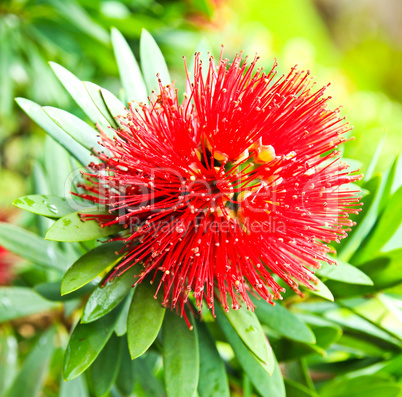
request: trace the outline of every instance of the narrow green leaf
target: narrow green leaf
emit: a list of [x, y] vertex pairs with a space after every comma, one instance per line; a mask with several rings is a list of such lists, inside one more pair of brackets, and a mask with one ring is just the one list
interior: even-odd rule
[[123, 347], [122, 339], [114, 335], [113, 334], [101, 352], [96, 359], [91, 367], [91, 373], [95, 395], [99, 397], [106, 395], [112, 387], [117, 377], [120, 368], [122, 351]]
[[48, 282], [35, 285], [34, 290], [43, 297], [48, 300], [58, 302], [71, 300], [79, 298], [91, 292], [95, 287], [94, 283], [90, 283], [86, 285], [78, 290], [70, 294], [62, 296], [61, 293], [61, 281], [57, 281], [55, 282]]
[[83, 121], [79, 118], [70, 113], [58, 108], [47, 106], [43, 107], [44, 112], [48, 115], [50, 119], [81, 145], [90, 151], [94, 148], [97, 150], [104, 150], [98, 143], [99, 139], [99, 133], [92, 127]]
[[382, 136], [376, 147], [375, 151], [372, 157], [370, 163], [364, 176], [364, 180], [368, 181], [373, 177], [374, 171], [376, 167], [381, 154], [382, 149], [384, 144], [386, 140], [386, 136]]
[[73, 74], [63, 67], [53, 62], [49, 62], [50, 66], [57, 77], [75, 101], [77, 104], [94, 124], [98, 123], [103, 126], [107, 128], [108, 123], [102, 114], [96, 106], [90, 96], [83, 82], [79, 79]]
[[132, 288], [129, 292], [124, 300], [123, 306], [119, 316], [119, 318], [116, 324], [115, 331], [116, 335], [120, 337], [126, 334], [127, 332], [127, 321], [129, 310], [134, 292], [134, 288]]
[[293, 340], [306, 343], [315, 343], [315, 338], [314, 334], [308, 326], [298, 317], [279, 303], [277, 303], [273, 306], [265, 301], [259, 300], [254, 300], [255, 306], [256, 304], [255, 312], [257, 316], [262, 323], [281, 335]]
[[17, 373], [18, 367], [18, 342], [15, 336], [4, 328], [0, 332], [0, 395], [2, 395], [1, 391], [6, 391], [12, 383]]
[[127, 333], [129, 350], [132, 360], [145, 353], [152, 344], [156, 338], [162, 325], [165, 313], [165, 309], [161, 304], [160, 300], [154, 298], [156, 288], [145, 281], [136, 287], [127, 319]]
[[316, 286], [317, 290], [311, 290], [309, 289], [308, 291], [313, 294], [321, 297], [328, 300], [333, 301], [334, 301], [334, 298], [332, 293], [329, 289], [322, 281], [318, 279]]
[[314, 391], [299, 383], [289, 379], [285, 379], [284, 382], [285, 382], [286, 396], [287, 397], [319, 397], [317, 393]]
[[[225, 314], [233, 327], [246, 346], [252, 351], [254, 355], [264, 363], [268, 363], [269, 355], [269, 345], [261, 325], [255, 313], [243, 306], [240, 309], [236, 310], [231, 309]], [[228, 303], [231, 308], [231, 301]]]
[[270, 363], [266, 364], [261, 361], [254, 355], [251, 352], [240, 338], [226, 317], [222, 308], [217, 304], [216, 309], [217, 321], [224, 334], [232, 348], [240, 365], [246, 373], [255, 387], [262, 397], [285, 397], [285, 390], [282, 375], [271, 348], [270, 349]]
[[[101, 88], [100, 92], [106, 107], [107, 108], [109, 113], [115, 120], [120, 116], [124, 116], [128, 113], [127, 109], [121, 101], [114, 95], [109, 91], [103, 88]], [[120, 126], [118, 122], [117, 121], [117, 125]]]
[[61, 284], [61, 294], [64, 295], [72, 292], [80, 288], [88, 283], [101, 273], [117, 264], [123, 255], [115, 253], [122, 248], [123, 244], [119, 242], [112, 242], [110, 243], [106, 243], [99, 246], [88, 252], [81, 257], [68, 269], [63, 278]]
[[369, 285], [373, 285], [373, 281], [363, 272], [358, 268], [345, 262], [339, 261], [338, 259], [338, 265], [332, 265], [324, 264], [322, 268], [316, 272], [321, 277], [325, 277], [331, 280], [334, 280], [350, 284]]
[[60, 391], [59, 397], [89, 397], [89, 394], [84, 374], [75, 378], [69, 381], [61, 380]]
[[112, 28], [111, 35], [113, 47], [119, 70], [121, 82], [125, 92], [126, 102], [137, 101], [147, 103], [148, 99], [147, 91], [139, 68], [136, 60], [128, 44], [120, 32], [116, 28]]
[[23, 287], [0, 287], [0, 323], [3, 322], [12, 320], [23, 317], [40, 312], [51, 310], [58, 308], [59, 304], [46, 300], [29, 288]]
[[39, 195], [30, 195], [21, 197], [15, 200], [13, 203], [14, 206], [45, 217], [57, 219], [64, 216], [69, 214], [75, 211], [68, 205], [66, 198], [49, 195], [37, 194]]
[[[48, 231], [45, 237], [47, 240], [69, 242], [78, 242], [96, 239], [114, 234], [121, 230], [120, 225], [114, 225], [105, 227], [101, 227], [95, 220], [82, 221], [79, 216], [79, 212], [75, 212], [61, 218], [53, 224], [51, 228]], [[90, 213], [89, 210], [84, 210], [80, 212]]]
[[69, 258], [59, 249], [55, 243], [45, 240], [37, 235], [18, 226], [7, 223], [0, 223], [0, 245], [19, 256], [35, 264], [42, 265], [53, 268], [65, 270], [69, 263]]
[[107, 315], [96, 321], [88, 324], [77, 324], [71, 336], [65, 353], [63, 375], [65, 380], [70, 380], [78, 376], [86, 370], [95, 360], [111, 336], [113, 332], [119, 313], [119, 308], [117, 308]]
[[[162, 330], [163, 352], [164, 371], [167, 397], [187, 396], [191, 397], [196, 395], [199, 376], [199, 348], [196, 328], [190, 331], [183, 318], [172, 312], [168, 311], [164, 320]], [[193, 326], [196, 325], [190, 314]]]
[[199, 344], [200, 364], [200, 371], [198, 389], [199, 397], [229, 397], [230, 395], [229, 385], [226, 371], [224, 363], [217, 350], [215, 342], [208, 330], [207, 326], [202, 322], [197, 322], [197, 328]]
[[57, 142], [61, 145], [82, 164], [86, 165], [90, 163], [92, 159], [88, 150], [81, 145], [61, 128], [53, 122], [40, 106], [34, 102], [23, 98], [16, 98], [16, 101], [25, 113], [41, 127], [48, 134]]
[[140, 50], [141, 66], [148, 91], [149, 92], [158, 88], [159, 86], [157, 74], [163, 85], [167, 85], [171, 83], [170, 75], [163, 55], [157, 44], [151, 35], [147, 30], [143, 29], [140, 41]]
[[90, 296], [85, 306], [83, 316], [81, 321], [84, 323], [88, 323], [94, 321], [108, 313], [124, 299], [130, 291], [135, 281], [134, 277], [138, 272], [142, 270], [142, 266], [137, 265], [127, 271], [122, 275], [114, 278], [112, 281], [108, 281], [105, 286], [99, 285], [97, 287]]
[[53, 340], [55, 336], [55, 328], [51, 328], [43, 334], [32, 351], [31, 351], [26, 359], [20, 372], [15, 379], [11, 387], [6, 394], [6, 397], [39, 397], [42, 386], [46, 376], [48, 366], [55, 347]]

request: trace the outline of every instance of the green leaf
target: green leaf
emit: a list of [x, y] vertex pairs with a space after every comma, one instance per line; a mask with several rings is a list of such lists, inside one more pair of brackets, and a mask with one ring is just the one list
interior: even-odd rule
[[[243, 306], [236, 310], [229, 310], [225, 315], [239, 336], [245, 344], [259, 360], [268, 364], [270, 348], [262, 327], [255, 313]], [[231, 301], [227, 303], [231, 308]]]
[[57, 219], [64, 216], [69, 214], [74, 211], [69, 205], [65, 198], [49, 195], [38, 194], [36, 195], [30, 195], [21, 197], [17, 199], [13, 202], [13, 205], [21, 209], [43, 216], [50, 218]]
[[160, 300], [154, 298], [155, 291], [155, 287], [145, 281], [138, 285], [135, 290], [127, 319], [127, 333], [129, 350], [132, 360], [145, 353], [152, 344], [156, 338], [162, 325], [165, 313], [165, 309], [161, 304]]
[[204, 322], [197, 322], [197, 328], [199, 345], [200, 363], [200, 371], [198, 389], [199, 397], [221, 397], [230, 396], [230, 392], [227, 375], [224, 363], [217, 350], [215, 342], [208, 330], [208, 329]]
[[120, 125], [116, 119], [120, 116], [125, 116], [128, 112], [127, 108], [124, 105], [118, 98], [109, 91], [103, 88], [101, 88], [100, 92], [103, 99], [105, 105], [110, 115], [116, 120], [117, 126], [121, 127], [120, 126]]
[[3, 330], [0, 330], [0, 395], [2, 395], [1, 391], [6, 391], [12, 383], [16, 375], [18, 367], [18, 342], [15, 336], [11, 332], [7, 332], [3, 327]]
[[140, 41], [140, 50], [141, 66], [148, 91], [149, 92], [158, 88], [159, 86], [157, 74], [163, 85], [167, 85], [171, 83], [170, 75], [163, 55], [154, 39], [147, 30], [143, 29]]
[[391, 380], [381, 376], [368, 375], [349, 379], [345, 377], [339, 377], [330, 382], [328, 382], [320, 389], [320, 397], [342, 397], [346, 396], [351, 397], [376, 397], [380, 396], [393, 397], [398, 397], [402, 391], [402, 385], [400, 385]]
[[125, 299], [124, 300], [123, 306], [116, 325], [115, 330], [116, 335], [120, 337], [121, 336], [125, 335], [127, 332], [127, 321], [129, 310], [131, 303], [134, 291], [134, 288], [132, 288]]
[[377, 163], [380, 157], [383, 146], [386, 140], [386, 136], [382, 136], [380, 140], [376, 147], [375, 151], [371, 159], [370, 163], [364, 176], [364, 180], [368, 181], [369, 180], [373, 177], [374, 171], [377, 165]]
[[[133, 364], [137, 361], [132, 361], [128, 350], [125, 344], [124, 348], [122, 349], [121, 362], [118, 375], [116, 381], [116, 385], [119, 390], [125, 395], [130, 395], [133, 393], [135, 380], [135, 376], [134, 372], [135, 368], [135, 364]], [[126, 337], [122, 339], [126, 342]]]
[[75, 101], [77, 104], [94, 124], [98, 123], [104, 127], [107, 127], [108, 123], [105, 118], [99, 110], [94, 103], [87, 90], [83, 82], [79, 79], [73, 74], [63, 67], [53, 62], [49, 62], [50, 66], [57, 77]]
[[114, 384], [118, 374], [121, 362], [121, 357], [123, 346], [122, 340], [113, 334], [101, 352], [96, 359], [91, 367], [91, 372], [94, 390], [96, 396], [101, 397], [107, 394]]
[[132, 361], [134, 368], [134, 376], [136, 380], [137, 380], [143, 391], [140, 395], [143, 395], [143, 393], [147, 396], [152, 397], [156, 396], [165, 397], [166, 393], [163, 384], [160, 379], [154, 375], [155, 366], [160, 356], [152, 352], [148, 352], [142, 356]]
[[35, 264], [63, 270], [69, 265], [69, 258], [59, 249], [55, 243], [45, 240], [37, 235], [18, 226], [7, 223], [0, 223], [0, 245], [19, 256]]
[[373, 281], [363, 272], [358, 268], [345, 262], [337, 260], [338, 264], [337, 266], [333, 265], [324, 264], [322, 268], [316, 272], [321, 277], [325, 277], [331, 280], [334, 280], [349, 284], [368, 285], [373, 285]]
[[61, 307], [57, 304], [46, 300], [29, 288], [23, 287], [0, 287], [0, 323], [3, 322], [13, 320], [22, 317], [41, 312], [52, 310]]
[[[103, 147], [98, 144], [99, 139], [99, 134], [95, 129], [79, 118], [68, 112], [54, 107], [46, 106], [42, 109], [52, 121], [82, 146], [90, 152], [94, 148], [97, 150], [103, 150]], [[93, 161], [97, 159], [94, 156]]]
[[319, 397], [317, 393], [314, 391], [299, 383], [289, 379], [285, 379], [286, 397]]
[[216, 305], [216, 317], [219, 325], [232, 348], [240, 365], [246, 373], [255, 387], [262, 397], [285, 397], [285, 390], [282, 377], [281, 372], [271, 349], [270, 356], [270, 365], [266, 364], [261, 361], [254, 355], [253, 355], [240, 338], [226, 317], [222, 308], [218, 305]]
[[[333, 301], [334, 301], [334, 298], [332, 293], [329, 289], [322, 281], [318, 279], [317, 284], [316, 283], [317, 290], [312, 290], [308, 289], [309, 292], [313, 294], [321, 297], [328, 300]], [[308, 287], [303, 287], [306, 288]]]
[[[121, 230], [121, 225], [115, 225], [102, 227], [94, 220], [83, 221], [80, 219], [79, 212], [74, 212], [56, 221], [48, 231], [45, 237], [47, 240], [69, 242], [78, 242], [96, 239], [114, 234]], [[90, 211], [86, 209], [80, 212], [90, 213]]]
[[64, 295], [74, 291], [80, 288], [91, 281], [102, 272], [116, 265], [123, 255], [115, 253], [123, 247], [123, 244], [119, 242], [112, 242], [110, 243], [106, 243], [99, 246], [88, 252], [81, 257], [68, 269], [63, 278], [61, 284], [61, 294]]
[[112, 281], [108, 281], [105, 286], [99, 285], [97, 287], [90, 296], [85, 306], [83, 316], [81, 321], [84, 323], [88, 323], [94, 321], [110, 312], [115, 307], [127, 296], [135, 282], [134, 277], [137, 273], [143, 269], [141, 265], [137, 265], [127, 271], [123, 274], [114, 278]]
[[[167, 397], [187, 396], [191, 397], [196, 395], [199, 376], [199, 350], [197, 332], [195, 326], [192, 331], [188, 327], [184, 319], [169, 310], [166, 314], [162, 330], [163, 352], [164, 371]], [[190, 315], [191, 323], [195, 325], [192, 315]]]
[[55, 346], [53, 341], [55, 336], [55, 328], [51, 328], [44, 333], [26, 359], [21, 370], [15, 379], [11, 387], [6, 394], [7, 397], [39, 397], [40, 393], [42, 387], [47, 373], [47, 369]]
[[64, 362], [63, 375], [65, 380], [70, 380], [78, 376], [88, 368], [95, 360], [111, 336], [113, 332], [119, 313], [119, 308], [117, 308], [107, 315], [96, 321], [88, 324], [77, 324], [71, 336], [65, 353]]
[[88, 284], [79, 290], [67, 295], [61, 296], [61, 281], [57, 281], [55, 282], [48, 282], [35, 285], [34, 290], [46, 299], [52, 301], [60, 302], [61, 301], [66, 301], [76, 299], [81, 297], [91, 292], [96, 286], [92, 283]]
[[22, 98], [16, 98], [16, 101], [25, 113], [41, 127], [48, 134], [57, 142], [61, 145], [82, 164], [87, 166], [91, 161], [91, 156], [87, 149], [81, 145], [50, 119], [41, 106], [29, 100]]
[[293, 340], [308, 343], [315, 344], [315, 336], [309, 327], [298, 317], [289, 310], [283, 307], [280, 303], [276, 303], [275, 306], [261, 300], [254, 300], [255, 306], [256, 304], [255, 312], [257, 316], [262, 323], [281, 335]]
[[68, 381], [61, 380], [60, 391], [59, 397], [89, 397], [89, 394], [84, 375], [76, 377], [72, 380]]
[[119, 70], [121, 82], [125, 92], [126, 102], [137, 101], [147, 103], [148, 99], [147, 91], [139, 68], [136, 60], [128, 44], [120, 32], [116, 28], [112, 28], [111, 35], [113, 47]]

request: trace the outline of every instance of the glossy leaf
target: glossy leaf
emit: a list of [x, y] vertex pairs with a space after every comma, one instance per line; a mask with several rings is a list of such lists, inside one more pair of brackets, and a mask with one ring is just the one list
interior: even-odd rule
[[294, 314], [279, 303], [277, 303], [273, 306], [265, 301], [259, 300], [253, 300], [256, 305], [255, 312], [261, 323], [283, 336], [290, 339], [307, 343], [315, 343], [315, 339], [314, 334], [308, 326]]
[[31, 101], [24, 98], [16, 98], [16, 101], [25, 113], [41, 127], [47, 133], [57, 142], [61, 145], [82, 164], [87, 166], [91, 161], [91, 156], [87, 149], [81, 145], [61, 128], [52, 121], [44, 111], [41, 106]]
[[63, 278], [61, 284], [61, 294], [64, 295], [74, 291], [80, 288], [91, 281], [102, 272], [114, 266], [121, 258], [123, 254], [116, 254], [117, 251], [121, 249], [123, 245], [119, 242], [112, 242], [110, 243], [106, 243], [99, 246], [88, 252], [81, 257], [68, 269]]
[[63, 217], [56, 221], [48, 231], [45, 237], [47, 240], [69, 242], [78, 242], [96, 239], [114, 234], [121, 230], [121, 226], [117, 225], [108, 226], [103, 228], [94, 220], [83, 221], [80, 219], [79, 212], [75, 212]]
[[[187, 396], [191, 397], [196, 395], [199, 376], [199, 348], [198, 344], [197, 331], [195, 327], [191, 331], [188, 327], [185, 321], [174, 312], [167, 311], [162, 330], [163, 352], [164, 371], [167, 397]], [[191, 315], [192, 325], [195, 325]]]
[[78, 376], [88, 368], [95, 360], [111, 336], [113, 332], [119, 313], [119, 308], [117, 308], [109, 314], [94, 322], [87, 324], [78, 323], [71, 336], [65, 353], [64, 362], [63, 375], [65, 380], [70, 380]]
[[105, 286], [99, 285], [97, 287], [90, 296], [85, 306], [83, 316], [81, 322], [86, 323], [94, 321], [108, 313], [122, 301], [127, 295], [129, 293], [135, 282], [134, 276], [143, 268], [137, 265], [125, 272], [123, 275], [116, 277], [112, 280], [107, 282]]
[[146, 352], [156, 338], [162, 325], [165, 314], [165, 309], [161, 304], [160, 300], [154, 298], [156, 288], [145, 281], [136, 287], [131, 305], [129, 311], [127, 319], [127, 333], [129, 350], [132, 359], [136, 358]]
[[199, 345], [200, 363], [200, 371], [198, 389], [198, 393], [200, 397], [221, 397], [230, 396], [228, 380], [224, 363], [217, 350], [215, 341], [210, 334], [207, 327], [204, 322], [197, 322], [197, 328]]
[[14, 206], [45, 217], [57, 219], [69, 214], [75, 211], [68, 205], [66, 198], [49, 195], [38, 194], [36, 195], [30, 195], [21, 197], [15, 200], [13, 203]]
[[123, 344], [121, 339], [113, 335], [111, 337], [101, 352], [96, 359], [91, 367], [91, 373], [94, 390], [96, 396], [101, 397], [107, 394], [113, 386], [118, 374], [121, 362], [122, 349], [126, 348]]
[[217, 305], [216, 310], [217, 320], [219, 325], [232, 348], [240, 365], [248, 376], [256, 389], [260, 393], [262, 397], [280, 397], [285, 396], [285, 390], [281, 373], [279, 367], [273, 354], [270, 354], [271, 358], [269, 367], [253, 355], [240, 338], [226, 317], [222, 308]]
[[[262, 327], [255, 313], [243, 306], [237, 310], [230, 309], [225, 315], [239, 336], [245, 344], [258, 359], [265, 363], [268, 363], [269, 352], [270, 348]], [[229, 302], [229, 307], [231, 307], [231, 302]]]
[[29, 288], [23, 287], [0, 287], [0, 323], [16, 319], [37, 313], [52, 310], [60, 307], [59, 304], [46, 300]]
[[134, 101], [132, 100], [147, 103], [148, 101], [147, 96], [147, 91], [139, 68], [136, 60], [128, 44], [120, 32], [116, 28], [112, 28], [111, 34], [113, 47], [119, 70], [120, 76], [125, 93], [126, 102]]
[[170, 75], [163, 55], [154, 39], [147, 30], [143, 29], [140, 41], [140, 52], [141, 66], [148, 91], [149, 93], [159, 87], [158, 79], [157, 74], [163, 85], [167, 85], [171, 83]]
[[0, 245], [19, 256], [35, 264], [63, 270], [69, 265], [69, 258], [59, 249], [55, 243], [45, 240], [37, 235], [18, 226], [7, 223], [0, 223]]
[[322, 268], [316, 272], [321, 277], [325, 277], [331, 280], [334, 280], [350, 284], [369, 285], [373, 285], [373, 281], [363, 272], [358, 268], [347, 263], [338, 260], [336, 265], [332, 265], [324, 264]]
[[12, 385], [6, 394], [6, 397], [38, 397], [44, 382], [51, 356], [55, 348], [53, 340], [55, 335], [55, 328], [51, 328], [44, 333], [26, 359], [21, 370], [15, 379]]

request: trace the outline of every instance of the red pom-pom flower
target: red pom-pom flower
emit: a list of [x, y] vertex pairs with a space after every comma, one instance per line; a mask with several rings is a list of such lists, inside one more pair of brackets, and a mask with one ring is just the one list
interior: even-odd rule
[[109, 276], [118, 276], [133, 266], [142, 266], [138, 284], [149, 274], [163, 290], [163, 304], [182, 311], [191, 292], [199, 309], [204, 301], [213, 309], [214, 297], [218, 297], [224, 308], [229, 311], [229, 301], [236, 310], [243, 299], [248, 308], [254, 307], [249, 295], [253, 293], [270, 302], [281, 297], [284, 288], [278, 284], [276, 274], [299, 294], [299, 284], [315, 289], [316, 279], [312, 270], [320, 267], [320, 261], [333, 262], [326, 256], [331, 250], [326, 244], [344, 238], [352, 223], [347, 216], [359, 210], [358, 191], [339, 187], [357, 180], [361, 176], [348, 171], [348, 165], [340, 161], [337, 146], [347, 140], [343, 135], [352, 128], [338, 116], [339, 109], [330, 110], [327, 105], [329, 97], [324, 96], [326, 87], [316, 90], [309, 74], [293, 68], [288, 75], [275, 80], [275, 65], [268, 74], [256, 68], [257, 57], [249, 64], [238, 54], [231, 63], [221, 55], [217, 65], [211, 56], [207, 72], [203, 75], [201, 61], [196, 53], [193, 79], [187, 71], [187, 88], [182, 102], [173, 86], [159, 87], [160, 92], [150, 97], [150, 104], [131, 104], [127, 114], [119, 118], [120, 126], [113, 139], [101, 132], [105, 152], [98, 153], [99, 163], [90, 165], [91, 172], [86, 173], [85, 193], [81, 197], [106, 206], [109, 214], [94, 217], [102, 225], [122, 224], [127, 230], [114, 239], [125, 240], [125, 257]]

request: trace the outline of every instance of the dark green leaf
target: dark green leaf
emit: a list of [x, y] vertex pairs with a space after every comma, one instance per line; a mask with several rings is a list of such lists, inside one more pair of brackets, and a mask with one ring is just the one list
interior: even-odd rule
[[94, 389], [96, 396], [102, 397], [108, 393], [116, 380], [119, 370], [121, 362], [121, 356], [123, 347], [122, 339], [112, 335], [102, 351], [98, 356], [91, 367], [91, 372]]
[[289, 379], [285, 379], [285, 381], [286, 397], [318, 397], [318, 394], [314, 391], [301, 384], [296, 382]]
[[123, 306], [120, 314], [117, 323], [116, 322], [115, 332], [117, 336], [122, 336], [126, 334], [127, 332], [127, 321], [129, 310], [131, 303], [134, 291], [134, 288], [132, 288], [125, 299], [124, 298], [124, 303], [121, 305]]
[[[48, 231], [45, 237], [47, 240], [69, 242], [78, 242], [96, 239], [114, 234], [121, 230], [120, 225], [114, 225], [105, 227], [101, 227], [95, 220], [82, 221], [79, 216], [79, 212], [75, 212], [63, 217], [56, 221]], [[90, 210], [84, 210], [86, 214]]]
[[46, 300], [29, 288], [23, 287], [0, 287], [0, 323], [3, 322], [12, 320], [41, 312], [52, 310], [61, 307], [57, 303]]
[[197, 322], [197, 329], [199, 342], [200, 362], [200, 371], [198, 389], [199, 397], [221, 397], [230, 396], [229, 386], [225, 367], [224, 363], [217, 350], [215, 342], [210, 334], [206, 325], [202, 322]]
[[112, 242], [103, 244], [86, 253], [80, 258], [68, 269], [63, 278], [61, 284], [61, 294], [64, 295], [76, 290], [80, 288], [91, 281], [102, 272], [116, 265], [123, 255], [121, 254], [115, 254], [124, 246], [119, 242]]
[[164, 389], [163, 384], [159, 378], [155, 376], [154, 371], [155, 366], [155, 362], [159, 359], [159, 355], [153, 352], [149, 352], [133, 361], [135, 377], [136, 380], [147, 397], [155, 397], [153, 396], [163, 397], [167, 395]]
[[134, 293], [127, 320], [127, 333], [129, 350], [132, 358], [133, 359], [138, 357], [147, 351], [156, 338], [162, 325], [165, 313], [165, 309], [161, 304], [160, 300], [154, 298], [156, 288], [147, 282], [145, 281], [136, 287]]
[[99, 285], [91, 294], [85, 306], [83, 316], [81, 321], [84, 323], [88, 323], [94, 321], [108, 313], [124, 299], [130, 291], [135, 281], [134, 277], [138, 272], [142, 270], [142, 266], [137, 265], [127, 271], [122, 275], [114, 278], [112, 281], [108, 281], [105, 286]]
[[125, 341], [122, 351], [121, 359], [121, 363], [116, 381], [116, 385], [119, 390], [125, 395], [131, 395], [134, 389], [135, 375], [134, 373], [135, 369], [135, 361], [132, 361], [128, 350], [126, 344], [126, 338], [121, 338]]
[[[164, 369], [166, 389], [168, 397], [186, 396], [195, 396], [197, 388], [199, 376], [199, 350], [197, 332], [195, 326], [192, 331], [188, 327], [184, 319], [169, 310], [166, 314], [162, 330], [163, 352]], [[190, 322], [195, 325], [194, 320]]]
[[71, 336], [65, 353], [63, 375], [65, 380], [70, 380], [78, 376], [88, 368], [95, 360], [106, 344], [113, 332], [119, 313], [119, 308], [117, 308], [107, 315], [96, 321], [88, 324], [77, 324]]
[[90, 293], [96, 286], [92, 283], [86, 285], [82, 288], [70, 294], [62, 296], [61, 293], [61, 281], [53, 282], [43, 283], [35, 285], [34, 290], [46, 299], [52, 301], [60, 302], [61, 301], [66, 301], [79, 298], [86, 294]]
[[39, 195], [30, 195], [21, 197], [17, 199], [12, 204], [17, 207], [31, 212], [36, 214], [50, 218], [60, 218], [75, 211], [70, 207], [65, 198], [49, 195]]

